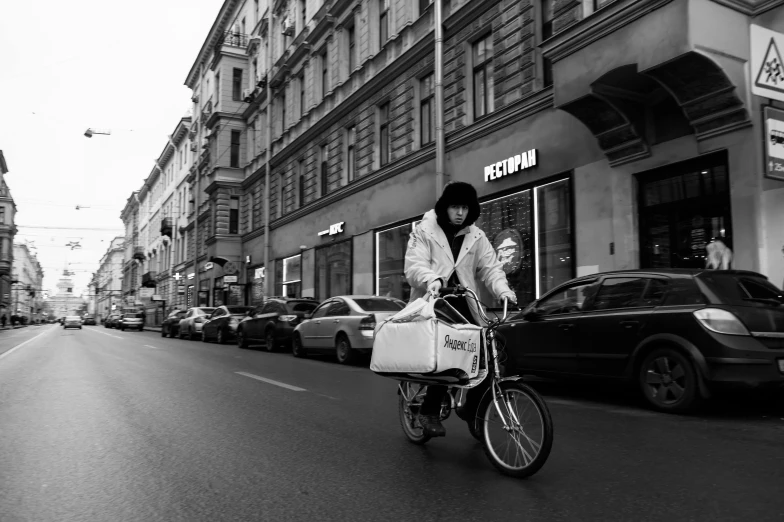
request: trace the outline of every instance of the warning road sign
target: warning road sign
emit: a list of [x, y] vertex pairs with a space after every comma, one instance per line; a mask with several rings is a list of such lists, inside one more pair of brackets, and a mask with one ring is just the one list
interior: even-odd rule
[[756, 25], [751, 25], [751, 69], [753, 82], [751, 88], [753, 94], [782, 101], [784, 101], [784, 62], [781, 55], [780, 50], [784, 49], [784, 34], [779, 33]]
[[765, 154], [765, 172], [767, 177], [784, 180], [784, 111], [769, 107], [764, 107], [765, 134], [765, 142], [764, 146]]

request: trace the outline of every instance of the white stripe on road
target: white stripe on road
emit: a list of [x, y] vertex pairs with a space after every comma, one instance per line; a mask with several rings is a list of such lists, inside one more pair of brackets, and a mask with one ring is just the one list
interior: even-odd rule
[[4, 357], [9, 355], [16, 350], [49, 332], [44, 331], [34, 337], [23, 342], [0, 355], [0, 359], [4, 358]]
[[157, 349], [157, 347], [149, 345], [143, 345], [146, 347], [154, 349]]
[[91, 331], [105, 335], [115, 338], [119, 339], [123, 339], [123, 337], [116, 336], [96, 329], [87, 329], [87, 331]]
[[294, 391], [307, 391], [306, 389], [294, 386], [262, 377], [252, 374], [244, 372], [235, 372], [235, 373], [254, 379], [271, 384], [288, 389]]

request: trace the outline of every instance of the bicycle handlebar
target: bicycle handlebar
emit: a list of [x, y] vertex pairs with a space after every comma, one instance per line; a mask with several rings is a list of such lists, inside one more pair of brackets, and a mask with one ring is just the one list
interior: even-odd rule
[[[491, 322], [490, 318], [485, 313], [481, 305], [478, 297], [474, 291], [467, 287], [459, 286], [454, 287], [442, 287], [439, 292], [442, 298], [453, 296], [457, 297], [461, 295], [467, 294], [474, 299], [477, 304], [477, 308], [483, 320], [487, 323]], [[499, 323], [505, 322], [508, 316], [508, 297], [503, 297], [503, 316]]]

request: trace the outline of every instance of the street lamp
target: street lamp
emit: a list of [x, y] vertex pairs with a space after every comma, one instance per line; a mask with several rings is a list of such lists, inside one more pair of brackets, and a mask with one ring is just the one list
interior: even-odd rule
[[89, 128], [85, 131], [84, 135], [85, 137], [90, 138], [95, 134], [106, 135], [111, 135], [111, 130], [101, 130], [90, 128]]

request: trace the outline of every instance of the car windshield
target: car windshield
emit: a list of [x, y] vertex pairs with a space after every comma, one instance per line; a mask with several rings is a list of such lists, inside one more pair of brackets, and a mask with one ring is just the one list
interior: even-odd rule
[[784, 293], [762, 276], [749, 274], [713, 273], [706, 272], [699, 275], [699, 279], [703, 281], [726, 303], [744, 304], [750, 301], [759, 301], [782, 302], [782, 297]]
[[248, 312], [254, 310], [254, 307], [240, 306], [228, 306], [227, 308], [228, 312], [232, 315], [239, 316], [244, 316]]
[[401, 310], [406, 306], [400, 301], [389, 298], [357, 298], [353, 301], [363, 310], [369, 312], [393, 312]]
[[286, 305], [290, 312], [299, 312], [308, 313], [313, 311], [318, 305], [318, 303], [307, 301], [309, 302], [287, 302]]

